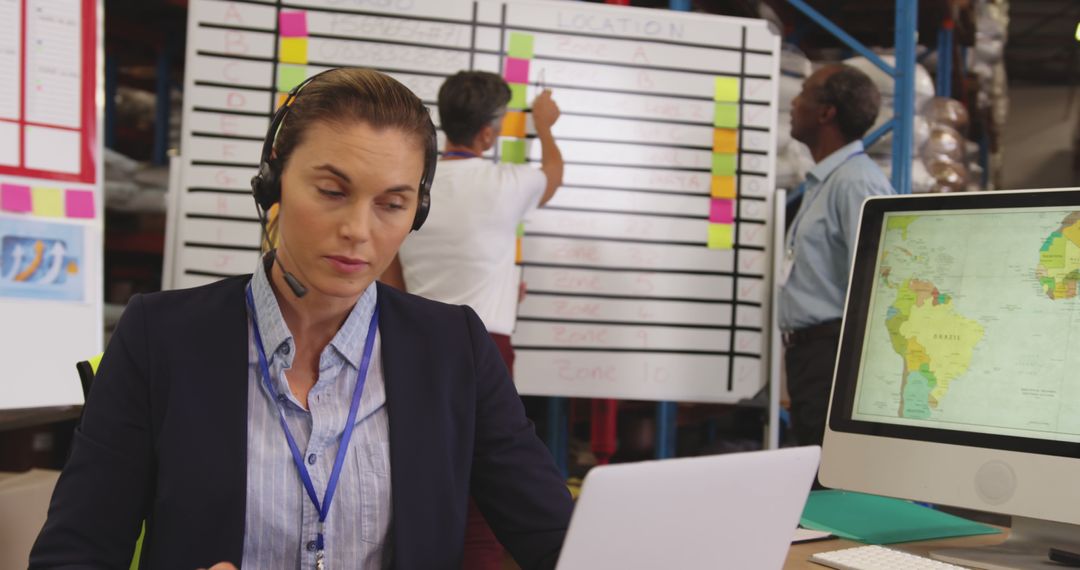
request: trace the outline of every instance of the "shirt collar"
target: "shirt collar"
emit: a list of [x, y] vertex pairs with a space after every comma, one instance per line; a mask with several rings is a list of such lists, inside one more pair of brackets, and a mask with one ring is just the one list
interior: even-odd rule
[[811, 178], [820, 183], [849, 158], [854, 155], [865, 151], [861, 140], [856, 140], [835, 151], [829, 155], [813, 167], [808, 173], [807, 177]]
[[[252, 278], [252, 292], [257, 313], [259, 330], [263, 341], [263, 348], [270, 364], [280, 352], [285, 367], [291, 367], [292, 359], [295, 352], [295, 345], [292, 334], [285, 322], [267, 274], [269, 270], [261, 258]], [[345, 322], [337, 332], [329, 344], [337, 354], [353, 367], [358, 369], [369, 324], [376, 305], [377, 297], [377, 286], [373, 282], [363, 293], [350, 312]], [[333, 364], [329, 350], [324, 350], [320, 357], [320, 369], [327, 368]]]

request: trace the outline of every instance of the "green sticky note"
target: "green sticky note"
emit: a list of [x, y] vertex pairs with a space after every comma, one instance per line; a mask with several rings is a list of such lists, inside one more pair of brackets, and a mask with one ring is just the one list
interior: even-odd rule
[[737, 165], [736, 154], [718, 153], [712, 154], [712, 176], [734, 176], [736, 173]]
[[736, 102], [740, 100], [740, 83], [738, 78], [726, 77], [715, 77], [715, 89], [714, 100], [724, 102]]
[[520, 238], [524, 237], [525, 233], [525, 226], [523, 222], [518, 224], [516, 232], [516, 237]]
[[306, 66], [296, 65], [279, 65], [277, 77], [277, 90], [281, 92], [288, 92], [302, 82], [307, 78], [307, 70]]
[[526, 84], [515, 84], [511, 83], [509, 86], [512, 94], [511, 99], [507, 106], [510, 109], [521, 110], [526, 109], [528, 105], [526, 93]]
[[508, 54], [510, 57], [524, 59], [532, 59], [534, 54], [534, 35], [517, 32], [511, 32], [509, 40], [509, 49]]
[[738, 104], [725, 102], [718, 102], [715, 104], [714, 125], [717, 128], [737, 128], [739, 125], [739, 108]]
[[521, 164], [526, 162], [526, 147], [525, 140], [503, 140], [501, 147], [501, 157], [500, 161], [506, 163], [512, 163]]
[[707, 247], [710, 249], [732, 249], [733, 245], [734, 228], [734, 224], [708, 224], [708, 230]]
[[870, 544], [883, 544], [998, 533], [998, 529], [907, 501], [867, 494], [830, 490], [812, 491], [806, 503], [800, 524], [806, 528], [828, 531], [840, 537]]

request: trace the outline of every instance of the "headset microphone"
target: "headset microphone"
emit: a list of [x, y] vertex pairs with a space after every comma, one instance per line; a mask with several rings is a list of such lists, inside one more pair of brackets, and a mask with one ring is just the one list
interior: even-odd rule
[[297, 298], [301, 298], [305, 296], [308, 291], [306, 287], [290, 272], [284, 267], [279, 258], [276, 251], [273, 252], [274, 258], [283, 274], [284, 279], [291, 290]]

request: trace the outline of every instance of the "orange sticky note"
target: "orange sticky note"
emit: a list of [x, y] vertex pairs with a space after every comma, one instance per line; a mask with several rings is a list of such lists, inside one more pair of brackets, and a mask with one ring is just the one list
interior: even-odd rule
[[734, 129], [714, 129], [713, 153], [734, 153], [738, 152], [738, 131]]
[[286, 101], [288, 97], [288, 93], [278, 92], [276, 101], [275, 108], [276, 109], [280, 108]]
[[736, 199], [736, 185], [734, 176], [713, 176], [711, 180], [711, 194], [712, 198], [721, 199]]
[[511, 111], [506, 113], [502, 123], [501, 136], [509, 137], [524, 138], [526, 135], [526, 116], [524, 112], [516, 111]]

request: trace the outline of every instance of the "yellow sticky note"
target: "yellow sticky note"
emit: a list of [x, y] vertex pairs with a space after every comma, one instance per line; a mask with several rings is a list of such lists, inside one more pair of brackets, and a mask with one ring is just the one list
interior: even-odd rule
[[713, 176], [711, 180], [711, 194], [712, 198], [723, 199], [736, 199], [736, 181], [735, 176]]
[[305, 37], [284, 37], [280, 39], [279, 54], [279, 60], [284, 63], [307, 64], [308, 60], [308, 39]]
[[734, 129], [722, 129], [718, 128], [714, 130], [714, 138], [713, 153], [734, 153], [738, 152], [738, 131]]
[[514, 111], [510, 111], [505, 114], [502, 124], [501, 136], [509, 137], [524, 138], [526, 135], [526, 116], [524, 112]]
[[708, 231], [707, 247], [710, 249], [732, 249], [733, 246], [734, 224], [708, 224]]
[[714, 101], [735, 102], [740, 101], [740, 83], [738, 78], [728, 77], [715, 77], [715, 86]]
[[65, 213], [63, 192], [57, 188], [44, 188], [34, 187], [32, 190], [32, 214], [36, 216], [49, 217], [63, 217]]

